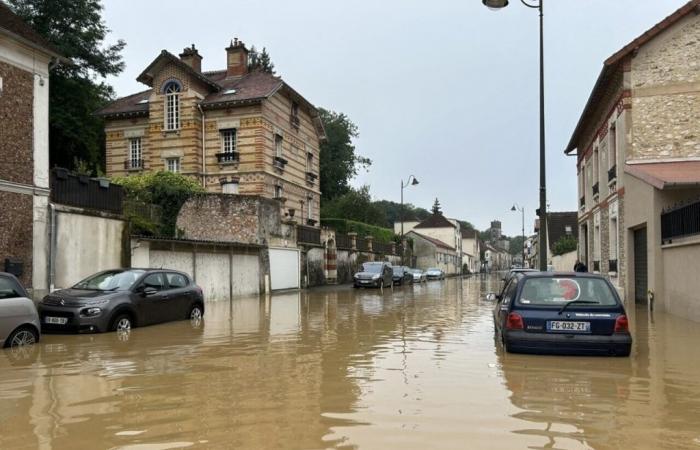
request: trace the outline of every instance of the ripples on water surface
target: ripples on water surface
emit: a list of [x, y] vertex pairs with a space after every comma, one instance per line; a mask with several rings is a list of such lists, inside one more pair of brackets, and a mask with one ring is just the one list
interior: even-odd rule
[[494, 345], [491, 306], [484, 294], [498, 289], [498, 279], [473, 277], [381, 292], [341, 287], [208, 304], [206, 321], [198, 326], [183, 322], [133, 330], [129, 337], [115, 335], [45, 336], [41, 344], [26, 353], [0, 352], [0, 448], [160, 450], [182, 448], [316, 449], [320, 448], [405, 449], [523, 448], [602, 449], [633, 448], [700, 448], [700, 325], [677, 318], [638, 310], [633, 316], [635, 347], [630, 359], [539, 357], [505, 354]]

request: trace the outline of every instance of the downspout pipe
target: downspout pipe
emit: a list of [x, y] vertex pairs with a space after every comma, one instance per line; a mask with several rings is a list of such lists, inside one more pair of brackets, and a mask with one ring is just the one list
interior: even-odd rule
[[49, 240], [49, 261], [48, 286], [49, 294], [55, 290], [55, 269], [56, 247], [57, 216], [54, 203], [49, 202], [50, 217]]
[[199, 111], [201, 115], [202, 129], [202, 184], [205, 190], [207, 186], [206, 173], [206, 150], [205, 127], [205, 114], [202, 108], [200, 102], [197, 105]]

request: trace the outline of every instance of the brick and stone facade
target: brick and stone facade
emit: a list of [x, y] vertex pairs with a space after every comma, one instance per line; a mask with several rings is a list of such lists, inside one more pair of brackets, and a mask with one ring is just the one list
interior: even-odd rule
[[[144, 171], [173, 170], [171, 160], [177, 159], [180, 173], [197, 179], [209, 192], [251, 195], [277, 199], [282, 217], [307, 225], [318, 226], [320, 213], [319, 164], [320, 141], [325, 138], [317, 109], [279, 78], [259, 71], [248, 72], [248, 51], [242, 42], [234, 41], [226, 50], [227, 70], [201, 73], [201, 57], [194, 47], [186, 48], [178, 58], [164, 50], [137, 80], [149, 85], [149, 90], [119, 99], [99, 112], [105, 118], [107, 175], [112, 176], [126, 176]], [[179, 84], [179, 126], [172, 130], [167, 129], [167, 96], [163, 89], [171, 82]], [[134, 153], [133, 147], [136, 140], [140, 143], [138, 152]]]

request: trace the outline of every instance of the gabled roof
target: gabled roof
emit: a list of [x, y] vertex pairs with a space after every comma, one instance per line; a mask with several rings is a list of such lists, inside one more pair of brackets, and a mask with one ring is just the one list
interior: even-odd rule
[[[575, 210], [571, 212], [551, 212], [547, 214], [547, 219], [548, 239], [550, 248], [563, 237], [569, 234], [576, 238], [578, 237], [578, 214]], [[567, 233], [567, 227], [570, 227], [570, 233]]]
[[450, 250], [455, 251], [455, 248], [450, 246], [442, 241], [425, 235], [412, 230], [407, 233], [408, 234], [414, 234], [423, 239], [433, 244], [438, 247]]
[[615, 71], [619, 69], [625, 58], [631, 54], [661, 33], [672, 26], [688, 14], [700, 12], [700, 0], [691, 0], [666, 18], [649, 29], [618, 51], [605, 60], [603, 67], [586, 104], [568, 144], [564, 152], [567, 154], [576, 149], [577, 141], [584, 130], [587, 120], [594, 112], [595, 107], [613, 78]]
[[430, 216], [415, 226], [416, 229], [425, 228], [456, 228], [456, 226], [441, 214], [432, 214]]
[[42, 36], [37, 32], [21, 18], [12, 11], [4, 2], [0, 0], [0, 33], [11, 37], [24, 43], [35, 49], [42, 51], [50, 56], [58, 58], [62, 58], [58, 50]]
[[148, 117], [149, 109], [148, 101], [152, 91], [150, 90], [151, 89], [117, 99], [98, 111], [97, 114], [101, 116], [117, 118], [142, 117]]
[[171, 63], [190, 74], [190, 75], [208, 85], [212, 90], [217, 91], [221, 89], [221, 86], [199, 72], [195, 70], [176, 56], [166, 50], [162, 50], [161, 52], [137, 78], [138, 81], [147, 85], [147, 86], [154, 87], [152, 83], [155, 75], [163, 65]]
[[625, 164], [625, 172], [661, 190], [671, 187], [694, 186], [700, 185], [700, 161], [668, 161], [670, 162], [653, 163]]
[[205, 74], [208, 78], [220, 85], [222, 89], [207, 96], [202, 102], [203, 109], [211, 109], [223, 106], [233, 106], [244, 103], [254, 101], [259, 101], [272, 95], [280, 89], [284, 84], [281, 79], [270, 74], [260, 71], [255, 71], [239, 78], [226, 78], [226, 71], [206, 72]]

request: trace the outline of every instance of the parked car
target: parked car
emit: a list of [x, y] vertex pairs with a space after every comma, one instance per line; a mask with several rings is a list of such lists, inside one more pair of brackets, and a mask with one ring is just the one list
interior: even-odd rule
[[367, 262], [362, 264], [362, 270], [354, 275], [354, 288], [365, 287], [389, 287], [393, 285], [393, 268], [388, 262]]
[[488, 298], [496, 301], [493, 313], [497, 340], [499, 337], [508, 352], [525, 353], [629, 356], [632, 342], [625, 310], [616, 291], [609, 281], [600, 276], [580, 273], [554, 273], [534, 272], [512, 277], [502, 294], [489, 294]]
[[414, 283], [419, 283], [426, 282], [427, 280], [426, 273], [419, 269], [409, 269], [409, 272], [412, 274]]
[[535, 272], [538, 270], [534, 269], [527, 268], [521, 269], [523, 268], [519, 269], [511, 269], [502, 279], [503, 283], [502, 287], [505, 288], [506, 284], [507, 285], [511, 278], [520, 274]]
[[414, 279], [412, 274], [410, 273], [408, 268], [404, 266], [393, 266], [393, 283], [396, 285], [413, 284]]
[[4, 347], [18, 347], [37, 343], [40, 339], [40, 322], [36, 307], [16, 277], [8, 273], [0, 272], [0, 341]]
[[436, 279], [438, 280], [442, 280], [445, 278], [445, 274], [441, 269], [437, 268], [428, 268], [425, 273], [427, 280], [432, 280]]
[[120, 269], [101, 272], [87, 278], [71, 288], [57, 291], [45, 296], [38, 306], [43, 331], [99, 332], [114, 331], [127, 331], [134, 327], [186, 319], [201, 320], [204, 313], [204, 300], [202, 291], [187, 274], [173, 270], [157, 269]]

